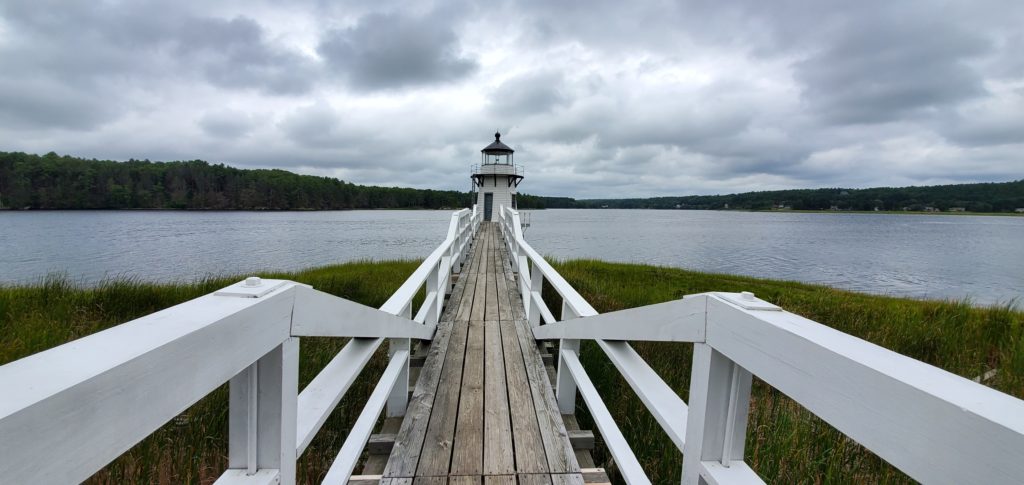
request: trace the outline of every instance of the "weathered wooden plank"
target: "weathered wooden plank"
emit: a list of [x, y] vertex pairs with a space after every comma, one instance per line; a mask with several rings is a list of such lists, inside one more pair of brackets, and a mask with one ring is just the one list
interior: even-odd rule
[[483, 322], [469, 322], [457, 421], [450, 472], [451, 475], [478, 475], [482, 473], [483, 463], [484, 435], [483, 423], [484, 413], [484, 345], [485, 330]]
[[465, 275], [460, 275], [457, 279], [456, 284], [449, 298], [439, 321], [454, 321], [461, 305], [468, 294], [471, 299], [472, 290], [467, 284], [470, 278]]
[[506, 375], [502, 347], [501, 326], [499, 322], [485, 322], [485, 367], [484, 464], [483, 470], [485, 475], [510, 474], [515, 471]]
[[541, 473], [548, 472], [548, 466], [526, 370], [515, 327], [512, 322], [500, 322], [504, 361], [506, 372], [510, 413], [514, 447], [516, 472]]
[[520, 295], [518, 286], [512, 271], [511, 261], [507, 252], [502, 252], [504, 274], [506, 279], [507, 293], [510, 303], [509, 307], [511, 312], [511, 319], [514, 320], [526, 319], [524, 303]]
[[604, 468], [582, 468], [581, 473], [586, 484], [611, 485], [611, 481]]
[[519, 485], [552, 485], [550, 474], [519, 474], [518, 479]]
[[501, 246], [498, 235], [497, 237], [492, 230], [491, 241], [491, 251], [489, 251], [489, 265], [487, 273], [487, 281], [484, 320], [499, 320], [499, 311], [497, 298], [496, 281], [497, 278], [504, 278], [503, 266], [501, 264], [501, 256], [499, 253]]
[[477, 278], [484, 251], [482, 247], [484, 244], [483, 237], [478, 236], [473, 248], [472, 260], [470, 261], [469, 269], [459, 278], [464, 280], [465, 290], [456, 313], [455, 320], [460, 321], [468, 321], [473, 307], [477, 286]]
[[[415, 473], [430, 417], [447, 351], [454, 318], [462, 308], [467, 300], [471, 302], [474, 285], [468, 283], [474, 280], [466, 271], [458, 280], [446, 307], [433, 342], [416, 385], [407, 413], [407, 417], [402, 423], [384, 473], [385, 477], [410, 477]], [[471, 267], [480, 251], [478, 241], [468, 259]]]
[[[500, 272], [496, 280], [496, 293], [498, 309], [498, 321], [508, 321], [512, 319], [513, 310], [511, 300], [508, 291], [510, 279], [506, 276], [509, 270], [506, 266], [505, 261], [507, 258], [503, 249], [496, 260]], [[514, 283], [511, 285], [514, 287]]]
[[513, 475], [488, 475], [484, 477], [483, 485], [516, 485], [516, 477]]
[[482, 237], [482, 243], [481, 247], [482, 257], [480, 263], [480, 267], [476, 277], [473, 306], [470, 316], [470, 321], [483, 321], [485, 317], [486, 307], [487, 283], [488, 273], [492, 274], [493, 268], [492, 264], [493, 256], [491, 249], [492, 239], [489, 234]]
[[546, 374], [538, 350], [532, 337], [532, 330], [526, 320], [519, 320], [516, 324], [517, 335], [523, 352], [525, 365], [536, 410], [541, 433], [550, 470], [556, 473], [579, 473], [579, 468], [555, 399], [551, 389], [547, 382]]
[[453, 322], [441, 322], [419, 379], [417, 383], [404, 420], [398, 434], [384, 473], [384, 477], [409, 477], [414, 476], [423, 446], [427, 429], [435, 399], [453, 328]]
[[414, 485], [444, 485], [448, 482], [446, 477], [432, 477], [416, 477], [413, 482], [406, 482]]
[[468, 325], [464, 322], [454, 322], [453, 328], [442, 374], [438, 386], [438, 391], [431, 411], [430, 420], [424, 441], [419, 464], [416, 469], [416, 476], [435, 476], [446, 475], [449, 469], [457, 417], [466, 341], [468, 333]]
[[448, 485], [482, 485], [482, 477], [478, 475], [474, 476], [450, 476], [448, 479]]
[[413, 485], [414, 481], [413, 478], [385, 478], [381, 478], [380, 485]]
[[552, 474], [550, 478], [551, 478], [552, 485], [584, 485], [585, 482], [582, 474], [577, 473], [573, 474]]

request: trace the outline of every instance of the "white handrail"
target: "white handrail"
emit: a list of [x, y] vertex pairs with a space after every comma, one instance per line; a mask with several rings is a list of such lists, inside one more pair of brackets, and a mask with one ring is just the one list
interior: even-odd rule
[[[758, 376], [913, 478], [926, 483], [1020, 483], [1024, 476], [1024, 401], [793, 314], [749, 294], [719, 293], [688, 295], [685, 299], [599, 315], [523, 240], [517, 213], [505, 207], [501, 214], [502, 231], [513, 260], [518, 260], [520, 286], [529, 313], [548, 313], [538, 287], [545, 278], [565, 301], [561, 322], [532, 315], [535, 339], [559, 339], [566, 347], [560, 353], [579, 383], [589, 408], [596, 395], [575, 355], [579, 339], [594, 339], [598, 343], [685, 457], [682, 483], [764, 483], [743, 461], [752, 376]], [[690, 342], [695, 344], [689, 408], [624, 340]], [[599, 401], [594, 416], [600, 431], [609, 424]], [[618, 429], [612, 427], [608, 448], [629, 447], [616, 438]], [[647, 479], [633, 470], [622, 471], [629, 484]], [[623, 449], [610, 449], [617, 460]]]
[[[366, 423], [374, 423], [382, 410], [381, 395], [403, 412], [407, 401], [409, 339], [432, 338], [452, 269], [463, 263], [482, 216], [475, 208], [453, 212], [445, 240], [378, 311], [289, 281], [250, 279], [187, 302], [10, 363], [0, 368], [0, 483], [58, 483], [81, 482], [223, 383], [230, 381], [229, 468], [217, 483], [295, 483], [295, 462], [385, 338], [392, 339], [390, 365], [356, 423], [360, 426], [347, 438], [332, 478], [350, 475], [352, 459], [366, 444]], [[298, 336], [354, 337], [300, 394], [298, 390]], [[429, 291], [418, 321], [411, 320], [413, 297], [424, 284]]]

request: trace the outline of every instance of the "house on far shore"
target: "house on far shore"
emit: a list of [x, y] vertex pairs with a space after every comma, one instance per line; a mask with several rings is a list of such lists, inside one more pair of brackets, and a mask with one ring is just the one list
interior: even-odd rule
[[940, 210], [934, 207], [928, 206], [927, 205], [924, 209], [924, 212], [940, 212]]
[[1017, 213], [1024, 213], [1024, 208], [1016, 208], [1015, 211]]
[[948, 212], [964, 212], [967, 210], [963, 207], [950, 207], [948, 210]]

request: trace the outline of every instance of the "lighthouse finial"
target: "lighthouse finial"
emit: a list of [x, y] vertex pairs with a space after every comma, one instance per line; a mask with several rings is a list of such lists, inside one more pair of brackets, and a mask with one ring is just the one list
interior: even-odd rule
[[495, 135], [495, 137], [496, 141], [500, 141], [500, 136], [501, 136], [500, 132], [496, 130]]

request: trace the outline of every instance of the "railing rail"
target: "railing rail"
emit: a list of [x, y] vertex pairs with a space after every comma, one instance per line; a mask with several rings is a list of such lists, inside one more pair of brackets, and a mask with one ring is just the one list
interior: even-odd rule
[[[519, 272], [519, 287], [537, 340], [560, 340], [559, 373], [556, 392], [562, 412], [575, 406], [576, 385], [627, 483], [649, 483], [578, 360], [579, 340], [595, 340], [683, 454], [682, 483], [764, 483], [743, 460], [752, 377], [758, 377], [916, 480], [927, 483], [1020, 483], [1024, 478], [1024, 401], [785, 311], [748, 293], [710, 293], [687, 296], [680, 300], [599, 315], [524, 239], [516, 211], [504, 207], [499, 220], [510, 255]], [[691, 342], [695, 344], [688, 405], [657, 375], [629, 345], [627, 341]], [[557, 323], [540, 295], [544, 279], [564, 299], [561, 318]]]
[[[386, 404], [389, 415], [403, 415], [407, 402], [410, 339], [432, 339], [452, 271], [463, 262], [482, 218], [476, 208], [453, 212], [445, 240], [378, 311], [291, 281], [252, 278], [204, 296], [1, 366], [0, 378], [0, 483], [72, 483], [84, 480], [225, 382], [230, 383], [228, 468], [217, 483], [295, 484], [295, 462], [386, 337], [391, 340], [389, 364], [329, 471], [326, 483], [346, 483], [374, 424]], [[298, 390], [299, 338], [305, 336], [348, 337], [352, 339], [299, 394]], [[413, 320], [413, 299], [425, 285], [427, 297]]]

